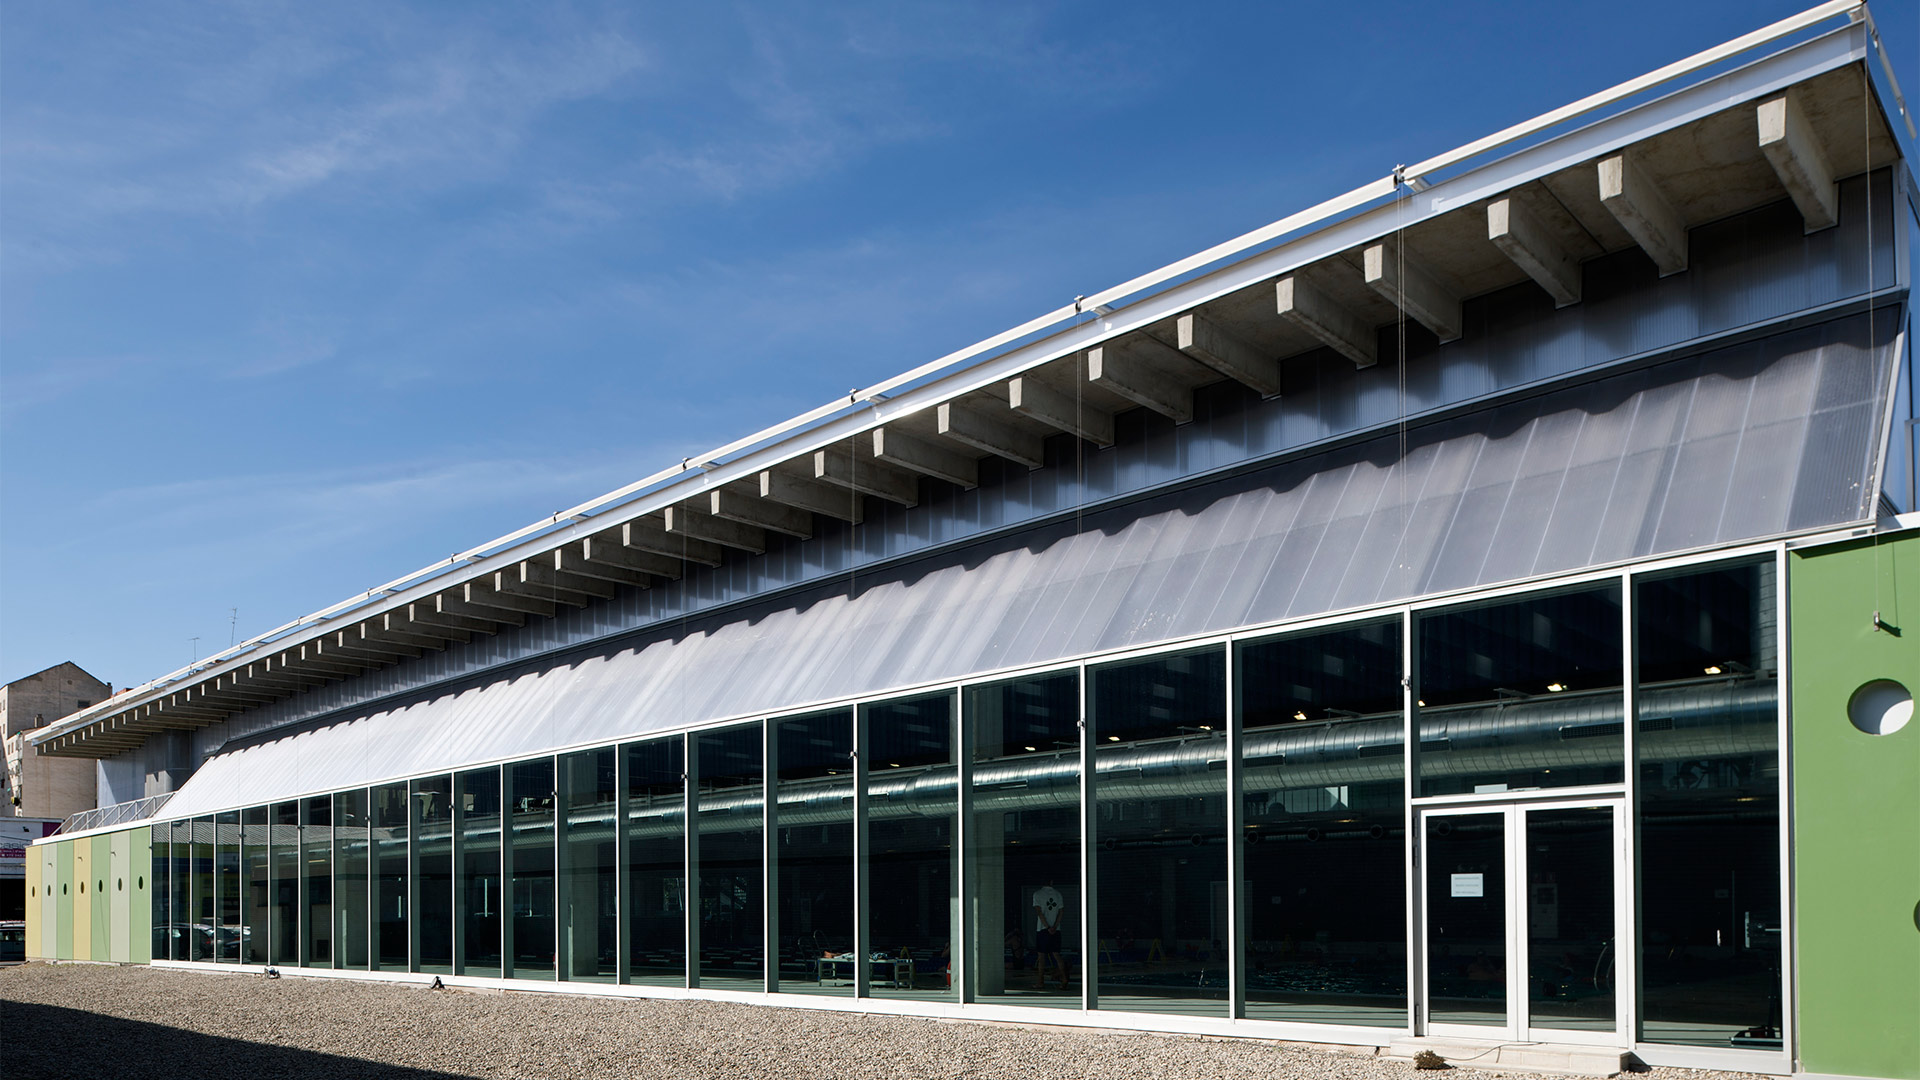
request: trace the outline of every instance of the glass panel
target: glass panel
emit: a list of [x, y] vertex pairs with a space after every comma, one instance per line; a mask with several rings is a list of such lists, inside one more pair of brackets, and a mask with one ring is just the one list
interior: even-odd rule
[[1220, 1016], [1228, 1012], [1227, 994], [1226, 691], [1223, 647], [1090, 668], [1089, 705], [1097, 812], [1095, 831], [1098, 1007], [1106, 1009]]
[[1402, 1027], [1408, 1022], [1405, 910], [1405, 809], [1401, 622], [1398, 618], [1241, 645], [1235, 668], [1243, 734], [1243, 809], [1246, 1014], [1249, 1018]]
[[684, 760], [684, 744], [680, 736], [626, 746], [628, 858], [625, 908], [628, 922], [629, 982], [645, 985], [684, 986], [687, 979]]
[[333, 901], [333, 855], [332, 800], [330, 796], [315, 796], [300, 801], [301, 861], [304, 884], [305, 921], [305, 938], [302, 947], [301, 964], [314, 967], [330, 967], [334, 965], [335, 913]]
[[151, 911], [150, 916], [151, 938], [149, 955], [154, 959], [168, 959], [171, 935], [170, 925], [173, 921], [172, 896], [169, 883], [171, 857], [170, 852], [173, 827], [170, 823], [155, 824], [150, 828], [151, 864], [149, 871]]
[[1526, 811], [1526, 833], [1529, 1023], [1531, 1027], [1611, 1032], [1617, 1028], [1615, 997], [1615, 947], [1614, 812], [1610, 807]]
[[170, 896], [170, 918], [167, 927], [167, 957], [177, 961], [198, 959], [195, 948], [197, 913], [194, 885], [196, 878], [193, 841], [194, 824], [190, 819], [172, 822], [172, 840], [168, 881]]
[[379, 970], [407, 971], [409, 962], [409, 946], [407, 918], [408, 858], [407, 834], [408, 814], [408, 786], [403, 782], [373, 787], [369, 792], [372, 801], [371, 828], [373, 866], [375, 961]]
[[970, 730], [973, 767], [968, 849], [972, 920], [971, 1000], [1079, 1009], [1084, 950], [1080, 922], [1079, 675], [1072, 671], [966, 688], [963, 712]]
[[369, 908], [368, 805], [366, 789], [354, 789], [335, 794], [333, 835], [335, 855], [336, 937], [334, 967], [362, 971], [369, 966], [368, 912]]
[[852, 994], [854, 978], [853, 744], [854, 710], [846, 708], [775, 721], [776, 782], [774, 876], [780, 961], [776, 989], [786, 992]]
[[555, 803], [554, 764], [550, 757], [508, 766], [511, 815], [508, 861], [511, 868], [512, 917], [506, 926], [507, 977], [555, 977]]
[[1505, 894], [1506, 868], [1506, 818], [1503, 812], [1476, 814], [1425, 815], [1427, 978], [1431, 1022], [1501, 1027], [1507, 1024], [1508, 939]]
[[757, 992], [765, 988], [764, 922], [762, 893], [763, 789], [762, 725], [757, 723], [694, 735], [698, 807], [693, 870], [699, 897], [697, 986]]
[[214, 865], [214, 895], [211, 952], [215, 961], [236, 962], [241, 958], [241, 936], [243, 929], [241, 907], [241, 827], [239, 810], [216, 813], [214, 817], [215, 860]]
[[570, 980], [613, 982], [616, 975], [618, 949], [617, 868], [615, 822], [617, 796], [616, 755], [612, 748], [570, 754], [561, 758], [565, 832], [561, 855], [561, 955], [567, 959], [563, 977]]
[[462, 924], [458, 973], [497, 978], [501, 975], [502, 941], [501, 770], [496, 766], [461, 773], [458, 778], [457, 826], [461, 835], [459, 913]]
[[1621, 600], [1617, 582], [1578, 591], [1520, 598], [1423, 616], [1418, 623], [1420, 667], [1419, 790], [1422, 796], [1618, 783], [1623, 780], [1623, 666]]
[[1782, 1011], [1777, 644], [1774, 567], [1770, 561], [1638, 580], [1636, 584], [1640, 908], [1642, 1039], [1649, 1042], [1779, 1049]]
[[957, 791], [955, 694], [941, 693], [863, 707], [867, 827], [866, 923], [867, 983], [871, 996], [958, 1000], [958, 989], [951, 980], [951, 948], [958, 942], [957, 863]]
[[277, 803], [271, 809], [271, 894], [270, 931], [272, 963], [280, 965], [297, 965], [300, 961], [300, 913], [299, 806], [295, 801]]
[[453, 969], [453, 875], [451, 775], [440, 775], [411, 781], [410, 790], [413, 845], [413, 921], [414, 971], [449, 975]]
[[272, 899], [269, 875], [269, 853], [268, 807], [260, 806], [246, 809], [243, 813], [243, 838], [241, 899], [243, 922], [240, 933], [240, 958], [245, 963], [266, 965], [270, 958], [269, 913]]

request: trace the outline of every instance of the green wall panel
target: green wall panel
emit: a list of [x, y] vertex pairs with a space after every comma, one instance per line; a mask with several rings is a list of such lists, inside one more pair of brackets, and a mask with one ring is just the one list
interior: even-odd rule
[[128, 870], [128, 889], [130, 904], [129, 960], [134, 963], [150, 963], [152, 947], [152, 840], [150, 827], [142, 827], [129, 832], [130, 864]]
[[111, 857], [111, 836], [99, 835], [82, 842], [91, 844], [93, 877], [89, 885], [90, 912], [92, 921], [92, 959], [98, 961], [111, 961], [111, 923], [114, 876]]
[[131, 851], [131, 832], [119, 832], [103, 838], [107, 843], [111, 853], [111, 860], [107, 870], [105, 885], [111, 903], [109, 932], [110, 944], [109, 958], [118, 963], [126, 963], [131, 961], [130, 934], [132, 928], [131, 897], [135, 883], [132, 872]]
[[[1858, 686], [1875, 679], [1892, 679], [1920, 692], [1920, 533], [1805, 550], [1790, 557], [1791, 697], [1799, 1045], [1802, 1068], [1812, 1072], [1920, 1080], [1920, 720], [1893, 734], [1871, 735], [1849, 721], [1847, 703]], [[1875, 610], [1898, 634], [1873, 627]]]

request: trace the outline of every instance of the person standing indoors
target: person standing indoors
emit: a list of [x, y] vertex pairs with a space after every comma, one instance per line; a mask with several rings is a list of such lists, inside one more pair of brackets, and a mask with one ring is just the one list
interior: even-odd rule
[[1062, 955], [1062, 925], [1066, 908], [1062, 895], [1050, 882], [1034, 892], [1032, 904], [1036, 922], [1036, 942], [1038, 989], [1045, 991], [1048, 983], [1049, 967], [1056, 971], [1063, 991], [1068, 988], [1069, 979]]

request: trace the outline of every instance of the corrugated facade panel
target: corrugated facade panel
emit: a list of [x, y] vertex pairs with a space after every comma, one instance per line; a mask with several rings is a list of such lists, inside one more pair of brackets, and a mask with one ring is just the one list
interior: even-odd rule
[[[804, 592], [724, 615], [693, 619], [535, 671], [505, 673], [376, 713], [338, 720], [215, 756], [176, 796], [168, 812], [182, 815], [746, 714], [1237, 627], [1537, 576], [1549, 572], [1779, 533], [1808, 524], [1841, 524], [1869, 514], [1866, 483], [1877, 432], [1855, 416], [1878, 414], [1898, 311], [1881, 312], [1880, 348], [1868, 348], [1868, 318], [1860, 315], [1612, 377], [1409, 431], [1395, 432], [1327, 452], [880, 571], [838, 577]], [[1768, 447], [1774, 468], [1755, 468], [1740, 446], [1799, 433], [1795, 445]]]

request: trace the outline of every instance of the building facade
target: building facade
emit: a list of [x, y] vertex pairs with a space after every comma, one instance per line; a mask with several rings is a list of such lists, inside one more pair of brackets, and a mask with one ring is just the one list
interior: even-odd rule
[[112, 688], [72, 662], [65, 662], [0, 686], [0, 744], [5, 746], [6, 769], [4, 799], [0, 799], [0, 817], [64, 818], [96, 806], [96, 769], [90, 762], [52, 758], [29, 752], [29, 734], [72, 714], [103, 702], [112, 695]]
[[30, 853], [29, 948], [32, 955], [483, 984], [1387, 1045], [1439, 1039], [1602, 1047], [1658, 1063], [1920, 1079], [1920, 726], [1908, 723], [1920, 670], [1920, 516], [1915, 515], [1912, 128], [1862, 6], [1837, 2], [1347, 195], [277, 630], [35, 735], [40, 754], [98, 759], [104, 802], [133, 807], [124, 821], [80, 820]]

